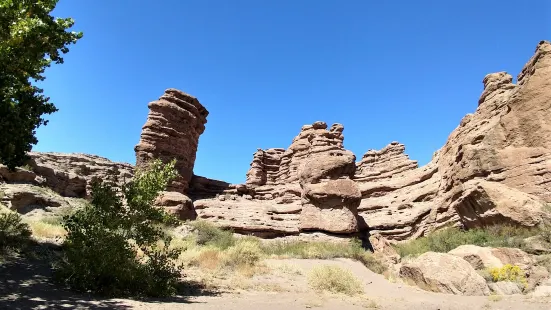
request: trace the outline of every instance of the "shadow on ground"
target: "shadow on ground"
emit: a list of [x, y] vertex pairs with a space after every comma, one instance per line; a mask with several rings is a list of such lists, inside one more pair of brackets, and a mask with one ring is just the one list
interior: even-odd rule
[[[56, 255], [52, 255], [52, 245], [36, 244], [27, 249], [24, 254], [3, 255], [3, 260], [0, 264], [0, 309], [22, 310], [33, 309], [128, 309], [132, 308], [123, 300], [111, 300], [85, 294], [79, 294], [62, 288], [52, 280], [51, 258]], [[160, 299], [140, 299], [139, 301], [154, 303], [170, 302], [177, 303], [192, 303], [188, 296], [209, 295], [216, 295], [216, 292], [206, 291], [199, 284], [187, 283], [182, 285], [182, 292], [186, 295]]]

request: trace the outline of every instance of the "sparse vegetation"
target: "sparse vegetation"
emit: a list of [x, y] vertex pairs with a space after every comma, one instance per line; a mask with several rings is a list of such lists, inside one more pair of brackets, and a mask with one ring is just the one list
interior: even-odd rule
[[537, 263], [537, 265], [545, 267], [551, 274], [551, 254], [546, 254], [548, 255], [540, 255], [536, 257]]
[[[154, 296], [165, 296], [174, 294], [182, 271], [172, 263], [178, 257], [178, 251], [170, 248], [170, 237], [162, 230], [162, 225], [172, 224], [176, 221], [163, 210], [153, 206], [153, 201], [157, 196], [175, 176], [174, 161], [164, 166], [159, 159], [151, 163], [148, 169], [137, 171], [133, 180], [124, 186], [121, 193], [117, 192], [113, 183], [93, 183], [92, 202], [84, 208], [65, 218], [63, 225], [67, 232], [67, 237], [63, 244], [64, 255], [56, 269], [58, 278], [72, 288], [81, 291], [88, 291], [107, 296], [141, 295]], [[122, 199], [127, 200], [124, 205]]]
[[401, 257], [412, 256], [417, 256], [426, 252], [441, 252], [445, 253], [461, 245], [471, 244], [473, 245], [493, 247], [507, 247], [522, 248], [524, 243], [525, 238], [541, 233], [545, 229], [535, 228], [528, 228], [505, 225], [496, 225], [483, 228], [479, 228], [467, 230], [461, 230], [457, 228], [449, 228], [437, 231], [432, 233], [427, 236], [395, 245], [395, 246]]
[[213, 224], [209, 222], [203, 221], [195, 221], [190, 223], [194, 229], [196, 233], [196, 243], [200, 245], [213, 246], [221, 249], [225, 249], [235, 244], [235, 239], [232, 232], [228, 230], [221, 229]]
[[337, 266], [325, 265], [314, 267], [308, 276], [308, 282], [311, 288], [318, 291], [326, 291], [334, 293], [340, 293], [352, 296], [363, 293], [363, 286], [360, 280], [357, 279], [352, 273]]
[[316, 242], [294, 241], [283, 241], [269, 242], [262, 244], [262, 251], [268, 255], [279, 257], [300, 258], [320, 259], [343, 258], [349, 258], [357, 260], [363, 263], [367, 268], [376, 273], [382, 274], [387, 268], [371, 253], [362, 248], [360, 241], [353, 238], [350, 242]]
[[65, 237], [67, 232], [63, 227], [60, 222], [54, 221], [49, 222], [47, 218], [35, 221], [26, 221], [30, 228], [34, 237], [50, 239], [59, 238]]
[[30, 240], [31, 232], [28, 225], [22, 221], [21, 217], [18, 213], [12, 212], [2, 212], [0, 215], [0, 252], [7, 250], [18, 250], [24, 247], [28, 242]]

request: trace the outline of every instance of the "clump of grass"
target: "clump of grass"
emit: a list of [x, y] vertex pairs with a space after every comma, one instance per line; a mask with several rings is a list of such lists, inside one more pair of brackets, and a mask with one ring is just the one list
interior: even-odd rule
[[524, 243], [525, 238], [536, 235], [543, 231], [541, 228], [528, 228], [505, 225], [495, 225], [483, 228], [479, 228], [467, 230], [463, 230], [456, 228], [449, 228], [437, 231], [427, 236], [395, 245], [396, 250], [398, 251], [401, 257], [412, 256], [417, 256], [429, 251], [446, 253], [461, 245], [469, 244], [481, 246], [522, 248]]
[[308, 282], [311, 288], [317, 291], [326, 291], [334, 293], [340, 293], [352, 296], [363, 293], [363, 286], [360, 280], [359, 280], [349, 271], [336, 266], [324, 265], [313, 268], [313, 269], [308, 276]]
[[59, 238], [65, 237], [67, 233], [65, 229], [61, 225], [57, 223], [52, 223], [42, 220], [37, 221], [28, 221], [31, 230], [34, 237], [50, 239]]
[[227, 249], [226, 254], [225, 260], [225, 264], [229, 266], [234, 266], [247, 265], [252, 266], [259, 262], [263, 255], [258, 242], [254, 242], [250, 240], [239, 240], [235, 245]]
[[500, 302], [498, 301], [502, 300], [502, 296], [494, 294], [492, 294], [488, 296], [488, 300], [492, 302]]
[[224, 230], [209, 222], [205, 221], [195, 221], [190, 223], [195, 231], [197, 244], [202, 245], [207, 245], [214, 246], [221, 249], [226, 249], [232, 246], [236, 243], [236, 239], [233, 235], [233, 232], [228, 230]]
[[323, 259], [342, 258], [350, 258], [359, 261], [364, 264], [367, 268], [376, 273], [381, 274], [387, 269], [371, 252], [367, 251], [361, 247], [361, 243], [358, 239], [353, 239], [349, 242], [317, 242], [295, 241], [278, 241], [266, 243], [261, 245], [262, 250], [266, 255], [287, 258]]

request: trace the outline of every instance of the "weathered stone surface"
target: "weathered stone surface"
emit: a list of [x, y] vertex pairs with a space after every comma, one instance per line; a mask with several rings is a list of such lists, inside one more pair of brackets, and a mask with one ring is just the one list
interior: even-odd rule
[[516, 189], [500, 183], [481, 180], [471, 180], [462, 185], [464, 189], [462, 194], [452, 205], [460, 219], [461, 223], [468, 228], [501, 223], [507, 223], [531, 227], [542, 223], [551, 218], [551, 214], [544, 209], [545, 205], [541, 200], [536, 197]]
[[195, 211], [192, 200], [184, 194], [177, 192], [170, 192], [164, 191], [159, 194], [155, 201], [155, 205], [166, 209], [168, 213], [175, 215], [178, 219], [183, 220], [196, 220], [197, 214]]
[[405, 146], [397, 142], [393, 142], [380, 150], [370, 150], [364, 154], [362, 160], [357, 163], [357, 170], [354, 178], [360, 181], [366, 181], [391, 178], [403, 172], [418, 168], [417, 161], [411, 160], [409, 158], [405, 153]]
[[303, 187], [303, 196], [305, 200], [303, 203], [300, 219], [300, 230], [321, 230], [336, 233], [353, 233], [358, 230], [357, 215], [357, 207], [360, 202], [360, 193], [355, 183], [349, 179], [340, 179], [336, 180], [330, 180], [326, 182], [313, 184], [305, 184]]
[[286, 151], [283, 149], [275, 148], [265, 150], [259, 149], [257, 151], [253, 156], [253, 160], [251, 164], [251, 167], [247, 173], [246, 184], [252, 187], [266, 185], [266, 184], [271, 185], [276, 184], [282, 155]]
[[38, 186], [29, 184], [0, 184], [0, 190], [3, 194], [0, 201], [9, 208], [21, 214], [26, 214], [36, 209], [56, 208], [67, 204], [64, 198], [58, 195], [48, 188]]
[[15, 171], [10, 171], [5, 165], [0, 165], [0, 181], [3, 181], [7, 183], [33, 183], [37, 175], [32, 171], [20, 168], [16, 168]]
[[507, 295], [522, 294], [522, 290], [518, 283], [507, 281], [498, 281], [500, 282], [490, 283], [488, 285], [492, 292], [498, 295]]
[[551, 84], [551, 44], [543, 40], [538, 46], [535, 53], [519, 74], [517, 84], [512, 84], [512, 77], [504, 72], [487, 75], [483, 81], [484, 87], [477, 111], [464, 117], [457, 128], [452, 132], [443, 148], [436, 152], [432, 161], [426, 166], [414, 169], [414, 165], [403, 153], [403, 148], [395, 142], [380, 151], [369, 151], [359, 164], [354, 180], [359, 183], [362, 194], [362, 201], [358, 209], [359, 214], [373, 231], [378, 232], [392, 240], [400, 240], [418, 237], [438, 228], [453, 224], [466, 227], [475, 227], [500, 222], [506, 222], [528, 226], [533, 226], [548, 220], [548, 215], [542, 209], [543, 204], [551, 202]]
[[495, 268], [499, 268], [506, 264], [509, 264], [521, 267], [522, 269], [527, 270], [533, 266], [534, 262], [532, 258], [526, 253], [519, 249], [513, 248], [495, 248], [483, 247], [472, 245], [461, 245], [448, 253], [462, 258], [471, 264], [476, 269]]
[[115, 178], [118, 185], [130, 180], [133, 175], [133, 166], [129, 164], [113, 162], [105, 158], [93, 155], [79, 154], [45, 153], [31, 152], [29, 164], [32, 168], [37, 177], [36, 183], [43, 184], [63, 196], [84, 198], [89, 196], [91, 192], [91, 185], [94, 180], [107, 180]]
[[377, 234], [370, 235], [368, 239], [371, 249], [375, 254], [379, 254], [379, 257], [382, 257], [384, 261], [390, 264], [397, 264], [400, 260], [400, 256], [396, 250], [391, 245], [388, 240], [381, 235], [376, 233]]
[[156, 101], [149, 103], [149, 113], [141, 134], [140, 141], [135, 147], [137, 166], [144, 165], [152, 159], [160, 159], [166, 162], [176, 158], [176, 169], [179, 174], [177, 178], [169, 187], [168, 191], [186, 192], [193, 175], [193, 170], [200, 135], [204, 132], [208, 112], [199, 102], [196, 98], [175, 89], [167, 89], [163, 95]]
[[479, 275], [469, 263], [462, 259], [453, 255], [441, 253], [427, 252], [412, 261], [404, 263], [400, 268], [399, 275], [409, 284], [416, 285], [425, 290], [430, 291], [462, 295], [489, 295], [490, 291], [483, 277]]

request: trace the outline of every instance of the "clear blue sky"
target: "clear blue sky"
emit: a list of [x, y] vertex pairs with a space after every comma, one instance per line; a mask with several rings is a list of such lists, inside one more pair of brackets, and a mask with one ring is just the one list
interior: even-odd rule
[[345, 147], [355, 153], [358, 161], [368, 149], [378, 149], [395, 140], [405, 144], [407, 153], [422, 164], [427, 163], [465, 114], [475, 111], [485, 73], [507, 71], [516, 77], [540, 40], [551, 39], [551, 0], [376, 1], [358, 0], [193, 0], [135, 1], [61, 0], [53, 15], [75, 18], [75, 30], [84, 31], [84, 38], [72, 47], [63, 64], [48, 69], [43, 87], [60, 111], [49, 117], [50, 123], [38, 131], [39, 144], [33, 150], [90, 153], [135, 164], [134, 149], [147, 115], [147, 103], [158, 98], [166, 88], [177, 88], [196, 96], [210, 112], [205, 132], [200, 139], [195, 170], [196, 174], [236, 183], [243, 182], [256, 148], [287, 147], [303, 125], [319, 120], [345, 124]]

